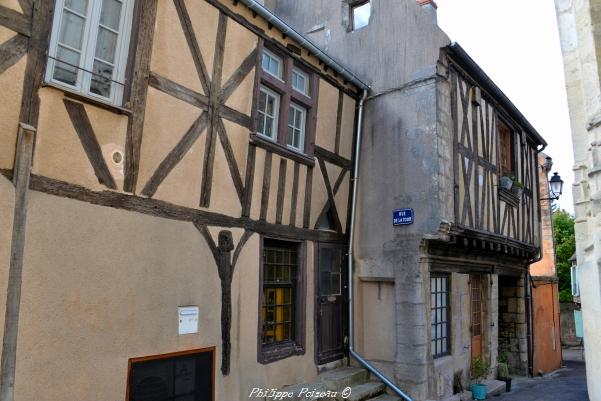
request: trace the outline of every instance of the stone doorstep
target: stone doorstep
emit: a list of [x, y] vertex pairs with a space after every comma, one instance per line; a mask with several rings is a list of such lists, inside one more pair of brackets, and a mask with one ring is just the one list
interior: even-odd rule
[[319, 376], [320, 381], [325, 385], [328, 390], [337, 391], [341, 391], [345, 388], [365, 383], [368, 379], [368, 373], [365, 369], [354, 367], [344, 367], [321, 373]]
[[351, 393], [349, 397], [345, 399], [339, 393], [337, 400], [340, 401], [365, 401], [370, 400], [375, 397], [381, 394], [385, 391], [386, 387], [383, 383], [379, 382], [368, 382], [363, 384], [362, 384], [351, 387]]
[[[489, 379], [484, 381], [483, 383], [488, 385], [487, 398], [504, 393], [506, 388], [505, 382], [493, 379]], [[460, 401], [469, 401], [473, 400], [471, 391], [467, 390], [460, 394]]]

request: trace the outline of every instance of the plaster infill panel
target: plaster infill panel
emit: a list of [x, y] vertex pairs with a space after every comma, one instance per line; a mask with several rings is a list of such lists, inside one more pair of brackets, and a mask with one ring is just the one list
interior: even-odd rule
[[185, 2], [190, 18], [203, 59], [210, 78], [212, 80], [213, 64], [219, 17], [219, 10], [207, 2], [201, 2], [194, 0], [185, 0]]
[[[19, 345], [17, 359], [16, 399], [37, 399], [41, 393], [47, 401], [78, 400], [102, 401], [121, 399], [125, 391], [129, 358], [215, 346], [220, 356], [220, 283], [212, 254], [196, 228], [190, 222], [178, 222], [85, 203], [31, 191], [28, 218], [27, 243], [24, 260], [23, 287], [19, 328]], [[199, 334], [178, 336], [177, 307], [183, 305], [200, 305]], [[218, 392], [228, 394], [220, 386], [220, 375], [216, 375]]]
[[[79, 185], [94, 190], [106, 190], [107, 187], [99, 183], [91, 163], [87, 156], [81, 141], [68, 114], [66, 107], [63, 101], [64, 95], [62, 91], [51, 87], [40, 88], [39, 94], [40, 100], [40, 110], [33, 166], [33, 173]], [[90, 124], [102, 150], [109, 149], [104, 145], [108, 145], [117, 150], [124, 145], [126, 123], [124, 116], [83, 104], [84, 108], [90, 120]], [[114, 163], [103, 154], [107, 167]]]
[[[148, 92], [145, 116], [143, 138], [141, 149], [139, 173], [136, 193], [141, 193], [148, 182], [162, 162], [175, 147], [195, 121], [201, 115], [201, 110], [150, 87]], [[158, 187], [155, 197], [173, 203], [194, 208], [198, 207], [200, 196], [200, 185], [202, 170], [202, 163], [206, 138], [206, 129], [201, 132], [196, 141]]]
[[339, 92], [338, 89], [328, 83], [324, 80], [320, 78], [319, 85], [319, 96], [317, 108], [317, 119], [315, 139], [315, 144], [332, 152], [334, 152], [335, 146], [336, 126], [337, 120], [337, 108]]
[[352, 159], [355, 122], [355, 118], [356, 100], [345, 94], [343, 97], [343, 105], [341, 121], [340, 138], [339, 151], [340, 155], [348, 159]]
[[[157, 11], [150, 70], [173, 81], [199, 93], [204, 93], [196, 67], [174, 4], [172, 1], [159, 1]], [[208, 10], [207, 15], [202, 19], [215, 22], [210, 24], [206, 23], [202, 33], [211, 35], [211, 41], [205, 40], [198, 40], [199, 44], [209, 48], [213, 44], [216, 30], [216, 16]], [[212, 61], [212, 47], [210, 51]], [[197, 37], [207, 37], [199, 36], [197, 31]]]
[[[227, 23], [225, 42], [225, 48], [222, 72], [222, 83], [225, 83], [236, 71], [244, 60], [249, 55], [257, 48], [258, 40], [258, 36], [229, 17]], [[253, 92], [250, 90], [249, 94]]]

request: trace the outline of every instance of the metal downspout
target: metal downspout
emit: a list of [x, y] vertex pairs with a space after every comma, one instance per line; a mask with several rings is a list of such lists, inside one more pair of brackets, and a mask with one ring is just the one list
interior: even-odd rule
[[348, 268], [349, 290], [349, 354], [359, 362], [364, 367], [390, 388], [396, 394], [406, 401], [414, 401], [411, 397], [405, 393], [395, 384], [369, 362], [360, 355], [354, 349], [354, 319], [353, 296], [353, 252], [356, 208], [357, 197], [359, 166], [360, 148], [362, 132], [363, 112], [364, 102], [367, 96], [368, 91], [364, 89], [363, 95], [359, 102], [357, 123], [356, 142], [354, 152], [354, 166], [353, 170], [351, 204], [349, 243], [348, 248]]

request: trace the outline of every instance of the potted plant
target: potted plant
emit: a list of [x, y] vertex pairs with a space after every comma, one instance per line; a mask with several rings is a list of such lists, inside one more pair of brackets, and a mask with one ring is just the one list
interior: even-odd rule
[[511, 190], [513, 183], [513, 176], [511, 173], [507, 172], [503, 172], [502, 176], [500, 178], [499, 183], [500, 187], [505, 189], [507, 190]]
[[499, 354], [498, 360], [497, 371], [498, 380], [505, 382], [506, 386], [506, 392], [511, 392], [511, 385], [512, 379], [509, 374], [508, 356], [506, 352], [503, 352]]
[[[509, 375], [509, 368], [507, 363], [505, 362], [499, 362], [497, 366], [497, 376], [498, 380], [505, 382], [506, 389], [506, 393], [511, 391], [511, 385], [512, 379]], [[503, 360], [500, 357], [499, 360]]]
[[483, 361], [480, 357], [476, 357], [472, 359], [471, 373], [472, 381], [471, 390], [472, 394], [472, 398], [476, 400], [485, 400], [487, 395], [487, 384], [483, 384], [483, 380], [487, 378], [487, 377], [490, 372], [490, 363]]
[[518, 180], [514, 179], [513, 181], [513, 185], [511, 189], [511, 190], [521, 201], [521, 198], [523, 193], [524, 187], [523, 183]]

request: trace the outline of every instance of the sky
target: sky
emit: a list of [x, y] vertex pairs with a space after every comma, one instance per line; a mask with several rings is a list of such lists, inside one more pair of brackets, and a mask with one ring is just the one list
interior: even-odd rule
[[552, 171], [559, 173], [565, 183], [563, 193], [557, 204], [573, 214], [571, 186], [573, 182], [573, 156], [563, 68], [553, 0], [435, 0], [438, 7], [437, 17], [439, 25], [452, 40], [460, 44], [516, 106], [548, 143], [544, 152], [553, 158], [554, 163]]

